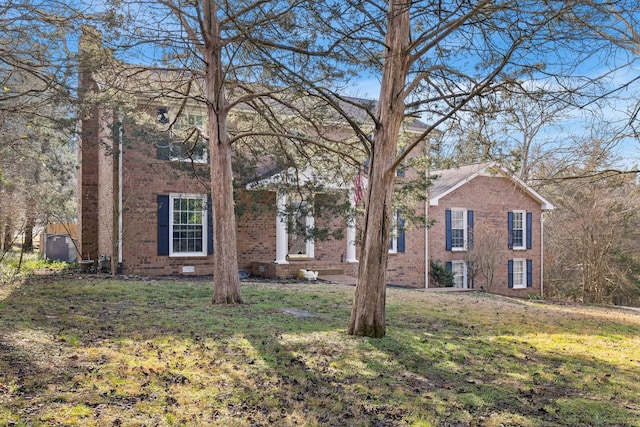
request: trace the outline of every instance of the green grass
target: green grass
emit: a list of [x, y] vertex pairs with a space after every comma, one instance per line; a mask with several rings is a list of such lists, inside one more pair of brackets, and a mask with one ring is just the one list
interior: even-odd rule
[[[479, 293], [443, 293], [389, 288], [387, 308], [388, 332], [384, 339], [357, 338], [345, 335], [354, 288], [327, 284], [244, 283], [242, 291], [247, 304], [240, 306], [210, 306], [211, 284], [206, 281], [151, 280], [140, 281], [69, 275], [34, 279], [8, 289], [0, 299], [0, 425], [33, 426], [79, 425], [84, 426], [262, 426], [640, 426], [640, 312], [612, 308], [560, 305], [537, 301], [511, 299]], [[306, 310], [315, 317], [299, 319], [282, 311], [290, 308]]]
[[13, 251], [6, 252], [0, 252], [0, 303], [15, 286], [33, 274], [54, 273], [60, 272], [71, 267], [67, 263], [61, 262], [49, 262], [41, 258], [38, 253], [25, 253], [21, 255], [19, 251]]

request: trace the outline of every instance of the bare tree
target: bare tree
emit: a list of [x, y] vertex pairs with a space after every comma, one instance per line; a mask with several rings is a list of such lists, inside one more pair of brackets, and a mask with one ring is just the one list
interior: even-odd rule
[[484, 220], [486, 221], [478, 221], [474, 226], [473, 231], [469, 238], [471, 243], [469, 249], [466, 253], [468, 269], [468, 280], [473, 281], [475, 277], [482, 276], [485, 284], [480, 286], [489, 292], [493, 284], [495, 273], [500, 266], [504, 265], [505, 254], [504, 253], [504, 243], [507, 239], [506, 233], [503, 226]]
[[[511, 2], [480, 1], [476, 2], [459, 1], [445, 5], [439, 2], [366, 1], [356, 3], [350, 1], [346, 7], [355, 8], [361, 18], [368, 21], [361, 39], [367, 48], [360, 51], [368, 55], [365, 64], [380, 68], [381, 89], [376, 110], [371, 112], [374, 130], [368, 145], [370, 152], [369, 184], [365, 200], [364, 239], [361, 245], [359, 276], [348, 330], [349, 334], [380, 337], [385, 335], [385, 299], [387, 248], [391, 232], [392, 198], [395, 170], [412, 149], [422, 143], [442, 125], [464, 111], [472, 101], [517, 85], [517, 79], [542, 68], [534, 59], [537, 49], [552, 49], [553, 37], [550, 31], [564, 12], [564, 5], [516, 5]], [[398, 135], [403, 121], [416, 116], [429, 121], [429, 127], [398, 155]]]
[[14, 237], [24, 231], [26, 251], [32, 246], [33, 229], [38, 224], [45, 224], [52, 216], [72, 218], [74, 200], [71, 182], [75, 166], [71, 155], [73, 134], [75, 126], [75, 103], [76, 69], [75, 54], [66, 43], [76, 35], [77, 24], [98, 17], [82, 14], [78, 4], [60, 1], [9, 0], [0, 6], [0, 102], [0, 190], [4, 199], [8, 199], [7, 193], [11, 193], [12, 204], [3, 204], [11, 219], [5, 227], [6, 234]]
[[[133, 11], [124, 28], [128, 39], [113, 41], [113, 45], [125, 60], [135, 48], [141, 63], [138, 67], [126, 66], [126, 76], [138, 78], [150, 70], [164, 76], [174, 76], [164, 81], [164, 87], [156, 84], [152, 87], [181, 106], [190, 101], [198, 103], [206, 109], [208, 119], [207, 128], [194, 130], [208, 140], [210, 159], [210, 183], [214, 229], [214, 288], [213, 303], [242, 303], [239, 283], [233, 191], [232, 159], [239, 146], [248, 147], [245, 154], [259, 146], [270, 145], [271, 151], [277, 151], [293, 167], [299, 167], [297, 159], [310, 158], [321, 146], [324, 153], [337, 152], [331, 144], [343, 142], [344, 138], [326, 129], [326, 113], [324, 128], [316, 118], [323, 108], [317, 103], [303, 101], [305, 93], [300, 86], [291, 86], [291, 74], [303, 74], [312, 81], [332, 82], [344, 72], [328, 65], [333, 59], [307, 26], [305, 12], [313, 8], [313, 2], [302, 0], [287, 2], [272, 2], [245, 0], [236, 2], [159, 0], [151, 2], [134, 0], [126, 2]], [[232, 114], [237, 110], [250, 119], [239, 125]], [[114, 2], [114, 13], [121, 13], [121, 2]], [[293, 150], [288, 148], [292, 141], [299, 142]], [[283, 72], [283, 66], [289, 67], [292, 72]], [[146, 14], [137, 14], [143, 7]]]
[[640, 285], [637, 273], [640, 266], [640, 254], [637, 249], [638, 229], [640, 222], [638, 211], [640, 192], [634, 179], [628, 174], [603, 175], [599, 173], [592, 175], [591, 171], [599, 171], [607, 166], [609, 160], [601, 158], [602, 142], [592, 140], [584, 145], [591, 148], [591, 161], [586, 161], [582, 168], [568, 173], [568, 179], [559, 181], [547, 190], [552, 192], [558, 208], [549, 215], [547, 223], [547, 256], [546, 269], [548, 296], [559, 299], [575, 299], [590, 303], [622, 303], [632, 305], [639, 305]]

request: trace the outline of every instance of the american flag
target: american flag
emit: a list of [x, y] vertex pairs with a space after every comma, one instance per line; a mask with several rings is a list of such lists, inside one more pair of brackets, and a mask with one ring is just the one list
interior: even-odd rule
[[354, 201], [356, 204], [362, 200], [364, 200], [365, 194], [366, 184], [367, 186], [366, 178], [363, 173], [363, 172], [359, 170], [355, 177], [354, 182]]

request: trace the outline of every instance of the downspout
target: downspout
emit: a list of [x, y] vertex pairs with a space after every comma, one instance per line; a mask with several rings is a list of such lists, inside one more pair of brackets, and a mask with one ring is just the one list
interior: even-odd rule
[[123, 211], [122, 213], [123, 205], [123, 182], [122, 184], [123, 173], [123, 118], [120, 122], [118, 138], [118, 232], [117, 243], [118, 255], [117, 274], [122, 275], [123, 273]]
[[426, 190], [425, 211], [425, 289], [429, 289], [429, 276], [430, 272], [429, 251], [429, 214], [430, 192], [430, 185], [429, 181], [430, 177], [430, 166], [427, 166], [427, 169], [425, 173], [426, 177], [426, 184], [427, 186]]
[[540, 231], [540, 285], [540, 296], [543, 300], [544, 296], [544, 223], [545, 219], [544, 216], [544, 212], [541, 212], [540, 222], [541, 226]]
[[[429, 289], [429, 269], [430, 265], [429, 260], [429, 233], [428, 220], [428, 216], [429, 208], [428, 210], [429, 202], [429, 198], [427, 195], [427, 199], [425, 202], [425, 220], [427, 221], [425, 225], [425, 289]], [[428, 189], [427, 194], [428, 196]]]

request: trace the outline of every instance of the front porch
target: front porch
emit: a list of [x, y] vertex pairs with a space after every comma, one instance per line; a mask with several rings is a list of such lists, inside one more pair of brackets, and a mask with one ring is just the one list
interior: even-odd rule
[[318, 278], [322, 279], [323, 276], [333, 276], [344, 275], [353, 277], [357, 277], [358, 263], [333, 261], [325, 261], [310, 259], [292, 259], [287, 263], [261, 262], [252, 262], [251, 269], [251, 275], [258, 277], [283, 279], [295, 277], [297, 272], [301, 269], [315, 271], [319, 273]]

